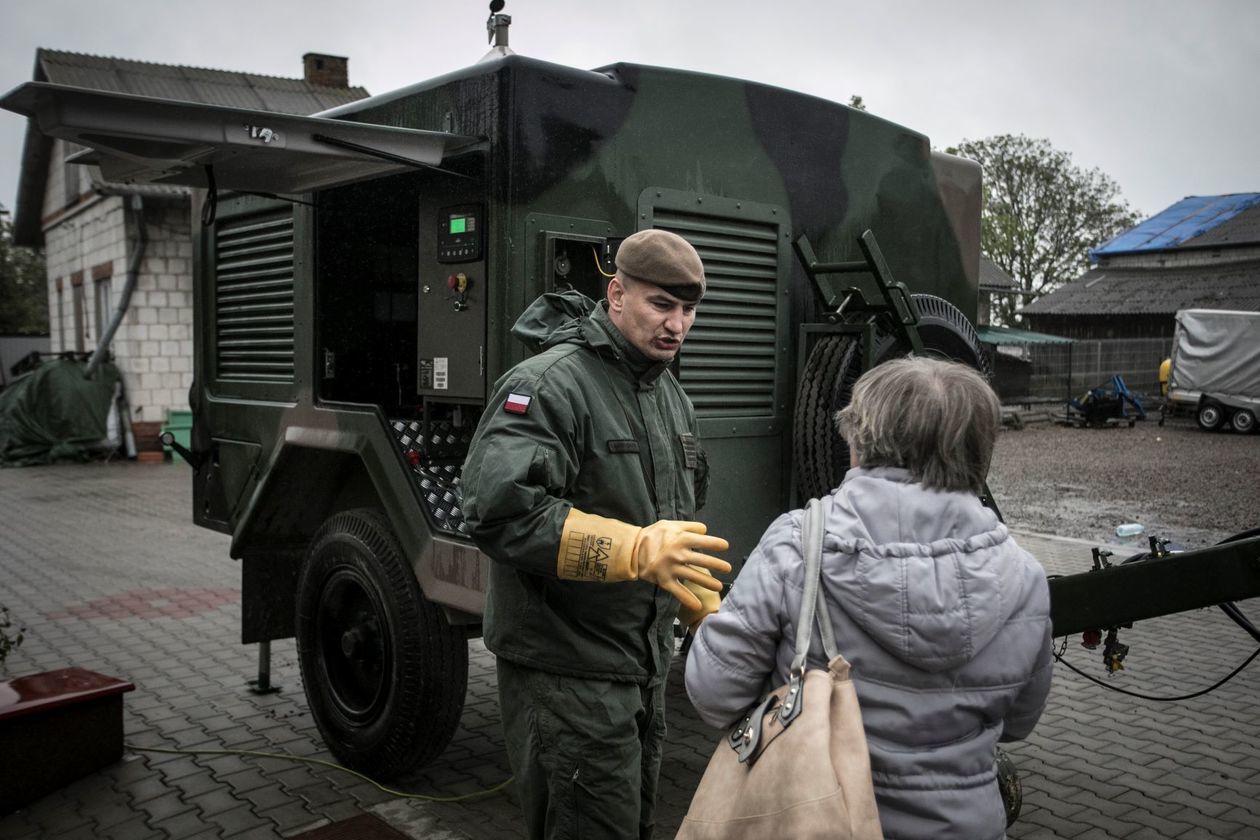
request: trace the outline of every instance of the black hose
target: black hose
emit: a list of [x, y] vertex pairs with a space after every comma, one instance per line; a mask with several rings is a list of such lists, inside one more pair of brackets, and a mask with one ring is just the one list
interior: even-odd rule
[[1231, 680], [1260, 655], [1260, 647], [1232, 671], [1212, 685], [1204, 689], [1187, 694], [1175, 696], [1166, 696], [1150, 695], [1132, 691], [1115, 686], [1098, 679], [1086, 673], [1069, 662], [1063, 657], [1062, 652], [1051, 651], [1054, 658], [1080, 676], [1102, 687], [1113, 691], [1140, 699], [1163, 702], [1179, 702], [1203, 696], [1215, 690]]

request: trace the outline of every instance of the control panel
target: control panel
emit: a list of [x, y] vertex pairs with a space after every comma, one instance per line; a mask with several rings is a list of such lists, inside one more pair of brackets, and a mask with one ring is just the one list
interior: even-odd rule
[[482, 232], [483, 226], [480, 207], [475, 204], [443, 208], [438, 215], [437, 260], [442, 263], [458, 263], [479, 260], [482, 255]]
[[487, 278], [485, 254], [485, 212], [483, 204], [476, 203], [467, 183], [451, 182], [421, 194], [420, 208], [417, 314], [417, 393], [442, 401], [476, 401], [484, 397]]

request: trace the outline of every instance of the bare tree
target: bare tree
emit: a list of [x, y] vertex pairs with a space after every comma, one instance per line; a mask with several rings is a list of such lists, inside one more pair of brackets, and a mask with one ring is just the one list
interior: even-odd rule
[[1048, 140], [1005, 134], [974, 141], [966, 140], [946, 151], [978, 161], [984, 170], [981, 248], [994, 262], [1019, 282], [1021, 290], [1031, 295], [1008, 296], [994, 302], [994, 323], [1009, 325], [1018, 323], [1018, 310], [1029, 301], [1074, 279], [1089, 267], [1088, 251], [1136, 224], [1140, 215], [1121, 198], [1119, 184], [1097, 168], [1086, 170], [1073, 164], [1070, 153], [1054, 148]]

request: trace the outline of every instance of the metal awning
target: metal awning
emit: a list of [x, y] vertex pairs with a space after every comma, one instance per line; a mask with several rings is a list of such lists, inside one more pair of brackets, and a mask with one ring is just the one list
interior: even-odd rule
[[278, 193], [299, 193], [440, 164], [446, 157], [477, 142], [478, 138], [434, 132], [161, 99], [31, 81], [0, 98], [0, 107], [30, 117], [42, 133], [87, 147], [89, 151], [76, 155], [73, 162], [99, 165], [106, 180], [127, 183], [153, 183], [208, 187], [207, 167], [212, 167], [214, 184], [218, 189]]
[[1061, 336], [1053, 335], [1015, 328], [990, 326], [986, 325], [975, 328], [980, 342], [998, 345], [1019, 344], [1073, 344], [1073, 339]]

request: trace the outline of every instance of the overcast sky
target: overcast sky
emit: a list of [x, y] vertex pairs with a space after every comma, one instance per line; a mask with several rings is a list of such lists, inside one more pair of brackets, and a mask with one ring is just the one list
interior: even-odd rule
[[[1085, 168], [1099, 168], [1117, 181], [1127, 202], [1148, 216], [1185, 196], [1260, 190], [1260, 3], [1253, 0], [1055, 0], [955, 0], [949, 3], [902, 0], [781, 0], [723, 3], [705, 0], [510, 0], [504, 11], [512, 15], [511, 46], [518, 53], [586, 69], [622, 61], [705, 71], [784, 86], [842, 102], [859, 93], [872, 112], [924, 133], [937, 148], [1007, 132], [1047, 138]], [[317, 52], [348, 56], [351, 82], [378, 94], [470, 64], [487, 52], [484, 0], [373, 0], [362, 2], [319, 0], [0, 0], [0, 91], [31, 80], [36, 47], [300, 78], [302, 53]], [[0, 204], [14, 208], [25, 120], [0, 110]]]

